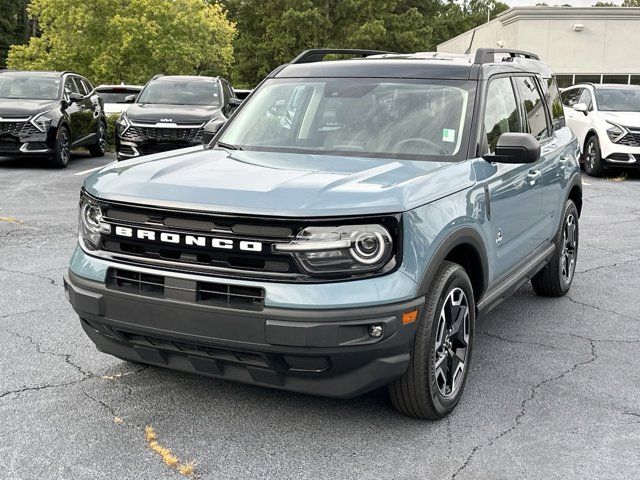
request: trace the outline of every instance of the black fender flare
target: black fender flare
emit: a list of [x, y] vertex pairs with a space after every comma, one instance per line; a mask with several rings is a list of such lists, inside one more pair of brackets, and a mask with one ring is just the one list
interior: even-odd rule
[[469, 245], [476, 251], [479, 257], [482, 268], [482, 285], [480, 295], [474, 300], [478, 303], [483, 293], [486, 292], [489, 282], [489, 265], [485, 243], [481, 235], [476, 229], [468, 226], [462, 226], [447, 234], [439, 243], [419, 284], [418, 292], [419, 297], [425, 295], [430, 287], [437, 271], [447, 256], [457, 247], [461, 245]]

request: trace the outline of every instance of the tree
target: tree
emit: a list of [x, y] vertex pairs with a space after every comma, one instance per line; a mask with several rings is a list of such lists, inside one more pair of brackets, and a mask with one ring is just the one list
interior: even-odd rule
[[640, 7], [640, 0], [624, 0], [621, 6], [624, 7]]
[[0, 65], [4, 67], [9, 47], [14, 44], [27, 42], [35, 27], [35, 23], [28, 18], [27, 11], [27, 6], [28, 0], [0, 0]]
[[86, 0], [82, 2], [75, 0], [31, 0], [28, 13], [37, 19], [42, 36], [31, 38], [28, 44], [11, 46], [7, 63], [11, 68], [25, 69], [74, 70], [100, 83], [144, 83], [155, 74], [227, 74], [233, 61], [233, 40], [236, 32], [235, 25], [228, 20], [222, 7], [216, 3], [209, 4], [201, 0]]

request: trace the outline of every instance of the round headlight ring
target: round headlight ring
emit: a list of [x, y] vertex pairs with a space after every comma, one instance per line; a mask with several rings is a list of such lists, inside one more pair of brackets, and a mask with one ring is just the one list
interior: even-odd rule
[[379, 262], [385, 253], [385, 242], [383, 237], [380, 232], [356, 232], [350, 252], [352, 257], [362, 264], [369, 265]]

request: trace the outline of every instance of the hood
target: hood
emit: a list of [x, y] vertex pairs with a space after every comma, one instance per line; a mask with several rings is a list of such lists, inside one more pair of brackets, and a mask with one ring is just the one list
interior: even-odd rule
[[26, 118], [55, 107], [59, 105], [59, 102], [55, 100], [33, 100], [11, 99], [0, 99], [0, 117], [9, 118]]
[[606, 120], [622, 126], [640, 129], [640, 112], [605, 112], [601, 111], [600, 113], [602, 117]]
[[302, 217], [394, 213], [408, 210], [469, 187], [474, 183], [471, 161], [449, 162], [414, 161], [300, 154], [208, 149], [200, 146], [111, 164], [85, 179], [85, 189], [93, 196], [107, 200], [116, 200], [133, 203], [224, 213]]
[[160, 123], [164, 121], [168, 123], [172, 123], [201, 124], [221, 114], [221, 110], [219, 106], [174, 105], [134, 103], [130, 105], [127, 111], [127, 116], [130, 121]]

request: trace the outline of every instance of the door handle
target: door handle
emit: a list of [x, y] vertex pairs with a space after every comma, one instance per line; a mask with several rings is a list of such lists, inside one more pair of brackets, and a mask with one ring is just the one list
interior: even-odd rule
[[530, 185], [534, 185], [537, 181], [542, 175], [542, 172], [539, 170], [530, 170], [527, 175], [527, 181], [528, 181]]

